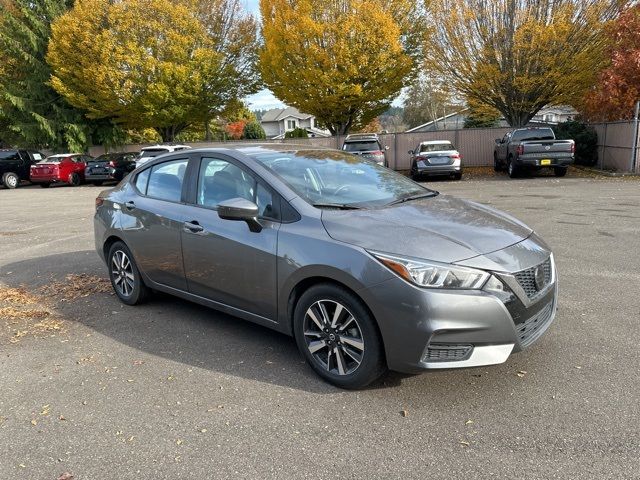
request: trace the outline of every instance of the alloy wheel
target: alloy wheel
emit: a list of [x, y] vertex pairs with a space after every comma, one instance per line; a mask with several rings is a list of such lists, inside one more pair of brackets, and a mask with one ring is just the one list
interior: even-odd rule
[[14, 175], [7, 175], [6, 180], [7, 186], [12, 189], [17, 187], [18, 183], [18, 177]]
[[135, 283], [135, 279], [134, 275], [133, 266], [127, 254], [123, 250], [118, 250], [113, 253], [111, 263], [111, 270], [114, 286], [122, 296], [127, 297], [132, 295]]
[[359, 367], [363, 359], [365, 345], [362, 332], [357, 320], [345, 306], [333, 300], [319, 300], [310, 306], [305, 314], [303, 325], [303, 332], [306, 345], [313, 358], [322, 368], [328, 372], [342, 376], [351, 374]]

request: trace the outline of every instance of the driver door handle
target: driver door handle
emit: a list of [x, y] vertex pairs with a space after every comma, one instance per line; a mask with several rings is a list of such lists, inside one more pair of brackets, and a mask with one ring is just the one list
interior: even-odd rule
[[204, 231], [204, 227], [201, 226], [198, 222], [194, 220], [194, 221], [184, 223], [184, 229], [186, 232], [195, 233], [199, 233]]

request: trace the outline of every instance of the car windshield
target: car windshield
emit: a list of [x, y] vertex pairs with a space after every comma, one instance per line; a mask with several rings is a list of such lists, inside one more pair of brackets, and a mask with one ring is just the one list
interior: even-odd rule
[[123, 154], [105, 154], [90, 160], [86, 163], [91, 163], [106, 162], [119, 159], [122, 155]]
[[16, 151], [0, 151], [0, 159], [9, 159], [18, 158], [18, 152]]
[[346, 142], [343, 146], [343, 150], [350, 152], [377, 151], [379, 151], [380, 147], [376, 141], [359, 141], [357, 142]]
[[453, 146], [450, 142], [441, 142], [443, 143], [421, 144], [419, 150], [420, 153], [426, 152], [449, 151], [455, 150]]
[[380, 206], [398, 202], [411, 197], [437, 194], [434, 191], [427, 189], [398, 173], [357, 156], [338, 151], [324, 150], [304, 150], [291, 152], [275, 152], [252, 154], [255, 159], [271, 171], [309, 203], [320, 207], [365, 208]]

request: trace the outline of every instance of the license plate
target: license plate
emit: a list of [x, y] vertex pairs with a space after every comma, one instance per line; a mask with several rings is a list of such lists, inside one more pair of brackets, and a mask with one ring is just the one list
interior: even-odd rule
[[429, 159], [429, 162], [434, 165], [440, 165], [449, 163], [449, 161], [450, 161], [448, 157], [435, 157], [437, 158], [433, 158]]
[[543, 159], [540, 161], [540, 165], [545, 166], [551, 165], [552, 160], [550, 159]]
[[92, 168], [92, 173], [104, 173], [106, 170], [103, 168], [94, 168], [93, 170]]

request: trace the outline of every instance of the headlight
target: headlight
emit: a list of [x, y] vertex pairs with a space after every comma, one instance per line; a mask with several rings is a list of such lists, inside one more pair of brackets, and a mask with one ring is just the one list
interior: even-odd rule
[[419, 286], [431, 288], [466, 289], [480, 289], [486, 282], [490, 275], [486, 272], [474, 269], [446, 264], [410, 259], [373, 252], [369, 252], [379, 261], [395, 273], [404, 279]]

